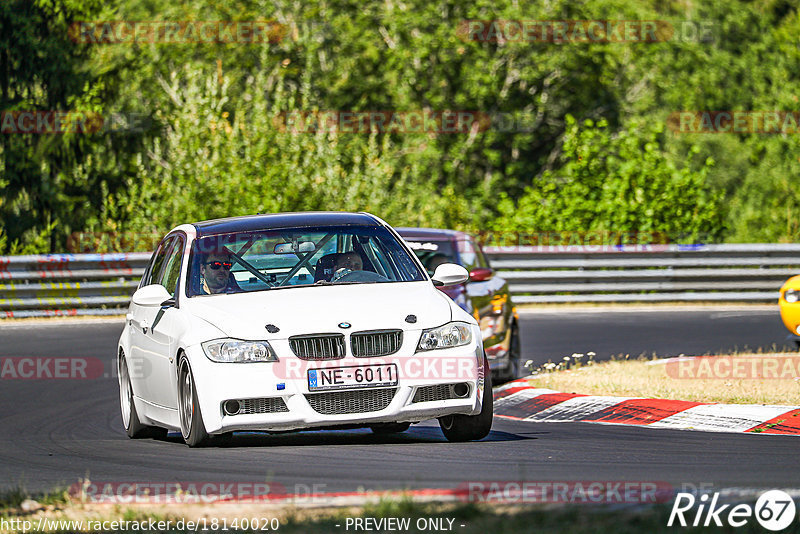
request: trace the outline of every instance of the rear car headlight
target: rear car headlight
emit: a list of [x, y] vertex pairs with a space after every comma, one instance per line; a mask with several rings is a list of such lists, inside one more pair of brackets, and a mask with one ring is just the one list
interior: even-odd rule
[[418, 344], [417, 351], [424, 351], [447, 348], [462, 346], [471, 343], [472, 339], [472, 331], [470, 326], [466, 323], [452, 322], [436, 328], [424, 330]]
[[794, 303], [800, 301], [800, 291], [793, 289], [787, 289], [784, 293], [784, 300], [789, 303]]
[[213, 361], [223, 363], [275, 362], [279, 361], [273, 349], [267, 341], [247, 341], [232, 339], [221, 339], [202, 343], [202, 347], [207, 357]]

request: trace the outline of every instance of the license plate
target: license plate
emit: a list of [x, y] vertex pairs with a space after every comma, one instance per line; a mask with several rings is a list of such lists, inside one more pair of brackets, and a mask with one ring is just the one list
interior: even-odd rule
[[370, 387], [393, 386], [398, 384], [398, 374], [396, 364], [377, 364], [373, 365], [353, 366], [323, 369], [308, 370], [308, 379], [309, 391], [348, 389]]

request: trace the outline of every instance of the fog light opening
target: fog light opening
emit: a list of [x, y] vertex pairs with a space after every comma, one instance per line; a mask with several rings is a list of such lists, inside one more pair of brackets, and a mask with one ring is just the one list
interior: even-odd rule
[[799, 324], [796, 328], [796, 332], [799, 336], [800, 334], [800, 326]]
[[237, 415], [241, 410], [241, 402], [237, 400], [229, 400], [224, 403], [224, 410], [226, 415]]
[[468, 396], [469, 392], [469, 387], [467, 383], [458, 383], [453, 386], [453, 391], [456, 396], [460, 398], [464, 398]]

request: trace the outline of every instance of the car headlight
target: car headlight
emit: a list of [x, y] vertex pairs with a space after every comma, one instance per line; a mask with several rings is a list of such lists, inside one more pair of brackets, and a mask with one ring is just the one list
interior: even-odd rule
[[784, 300], [789, 303], [794, 303], [800, 301], [800, 291], [793, 289], [787, 289], [784, 293]]
[[455, 347], [469, 344], [472, 340], [472, 329], [468, 324], [454, 322], [435, 328], [424, 330], [418, 344], [417, 351], [423, 351]]
[[272, 362], [279, 361], [273, 349], [267, 341], [247, 341], [232, 339], [221, 339], [202, 343], [203, 350], [209, 359], [216, 362], [227, 363]]

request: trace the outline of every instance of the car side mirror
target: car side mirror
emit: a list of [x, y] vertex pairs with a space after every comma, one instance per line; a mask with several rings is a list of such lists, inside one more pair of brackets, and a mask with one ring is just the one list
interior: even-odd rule
[[479, 282], [488, 280], [492, 278], [494, 273], [493, 269], [485, 267], [478, 267], [471, 270], [469, 274], [469, 280], [472, 282]]
[[462, 266], [452, 263], [443, 263], [436, 268], [432, 278], [432, 280], [435, 286], [449, 286], [464, 283], [469, 277], [468, 271]]
[[174, 305], [174, 299], [164, 287], [159, 284], [151, 284], [138, 289], [132, 296], [132, 302], [137, 305], [147, 307], [153, 307], [166, 305], [164, 301], [172, 300]]

